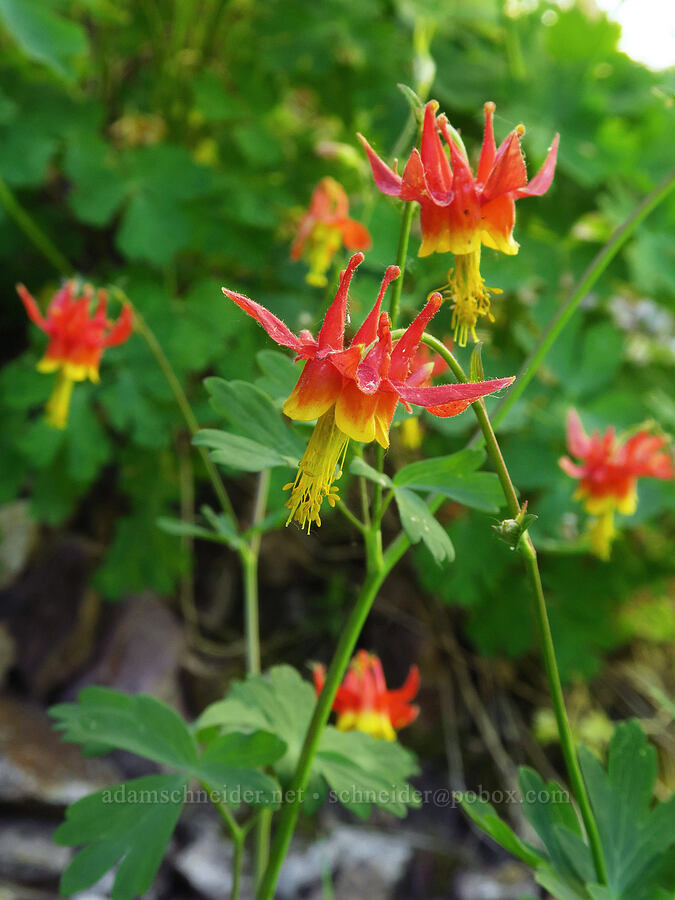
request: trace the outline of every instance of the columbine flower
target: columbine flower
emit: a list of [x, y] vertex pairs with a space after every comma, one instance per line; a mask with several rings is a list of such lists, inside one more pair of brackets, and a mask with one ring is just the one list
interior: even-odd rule
[[[337, 728], [342, 731], [359, 730], [378, 738], [396, 740], [396, 731], [414, 721], [419, 713], [419, 708], [409, 703], [418, 693], [420, 681], [418, 667], [412, 666], [402, 688], [388, 691], [380, 659], [375, 655], [360, 649], [353, 658], [342, 684], [338, 689], [332, 708], [338, 715]], [[317, 695], [321, 692], [325, 679], [325, 668], [321, 665], [315, 665], [313, 671], [314, 682]]]
[[581, 461], [580, 466], [567, 457], [560, 458], [560, 465], [567, 474], [580, 481], [574, 498], [583, 501], [586, 511], [594, 518], [590, 531], [591, 550], [602, 559], [609, 559], [612, 540], [616, 533], [614, 522], [615, 512], [628, 516], [635, 512], [637, 505], [637, 477], [673, 478], [673, 468], [668, 454], [662, 450], [666, 443], [664, 439], [641, 430], [623, 444], [618, 441], [611, 426], [602, 436], [597, 430], [589, 437], [585, 432], [577, 412], [570, 409], [567, 422], [567, 442], [570, 453]]
[[261, 305], [239, 294], [223, 288], [225, 294], [260, 323], [276, 342], [295, 351], [298, 358], [307, 361], [296, 386], [283, 407], [285, 414], [296, 421], [318, 421], [299, 466], [295, 481], [285, 486], [292, 491], [286, 506], [290, 509], [289, 522], [294, 519], [309, 531], [312, 523], [321, 524], [319, 512], [324, 498], [332, 507], [339, 498], [335, 482], [340, 476], [349, 438], [366, 443], [375, 440], [385, 449], [389, 444], [389, 431], [396, 406], [400, 399], [409, 410], [411, 402], [424, 407], [435, 416], [448, 417], [460, 413], [473, 401], [513, 383], [512, 377], [477, 383], [444, 385], [434, 387], [422, 386], [428, 375], [427, 366], [417, 369], [412, 365], [425, 327], [441, 305], [441, 294], [435, 294], [400, 339], [393, 345], [388, 314], [379, 311], [387, 285], [400, 274], [398, 267], [391, 266], [387, 269], [375, 304], [348, 347], [343, 347], [348, 289], [354, 271], [364, 258], [362, 253], [356, 253], [342, 273], [336, 297], [327, 311], [317, 339], [304, 329], [298, 337], [280, 320]]
[[[436, 116], [438, 102], [430, 101], [425, 107], [421, 151], [414, 149], [401, 176], [384, 163], [360, 134], [359, 137], [368, 155], [376, 184], [382, 193], [420, 203], [423, 241], [419, 251], [420, 257], [436, 252], [451, 252], [455, 254], [455, 268], [448, 273], [447, 293], [452, 303], [455, 340], [465, 347], [469, 333], [476, 340], [475, 328], [480, 316], [492, 320], [490, 312], [490, 293], [500, 292], [486, 287], [479, 269], [482, 244], [510, 255], [516, 254], [519, 246], [512, 237], [515, 220], [515, 202], [518, 198], [544, 194], [551, 184], [555, 168], [559, 136], [556, 135], [540, 172], [528, 183], [520, 142], [525, 129], [522, 125], [517, 126], [497, 149], [493, 129], [494, 102], [484, 104], [485, 120], [484, 138], [476, 177], [472, 172], [463, 150], [451, 135], [445, 115]], [[439, 129], [449, 147], [449, 160], [440, 141]]]
[[74, 382], [89, 379], [93, 382], [99, 382], [99, 364], [104, 348], [121, 344], [128, 339], [132, 330], [132, 314], [130, 306], [125, 306], [117, 322], [113, 324], [106, 317], [107, 296], [105, 291], [98, 290], [98, 301], [94, 313], [90, 316], [90, 311], [94, 290], [90, 285], [85, 286], [81, 296], [77, 297], [78, 291], [77, 282], [70, 280], [58, 291], [49, 304], [46, 316], [42, 315], [35, 300], [23, 284], [17, 285], [17, 290], [30, 319], [49, 336], [49, 342], [44, 356], [37, 366], [38, 371], [47, 373], [58, 372], [57, 384], [46, 406], [47, 420], [54, 428], [66, 428], [69, 406]]
[[349, 207], [348, 197], [341, 185], [331, 177], [325, 177], [318, 183], [312, 195], [309, 208], [299, 222], [297, 235], [291, 247], [291, 259], [296, 260], [304, 256], [310, 268], [305, 280], [310, 284], [321, 287], [327, 284], [326, 273], [334, 256], [342, 245], [349, 250], [368, 250], [371, 245], [371, 238], [367, 229], [357, 221], [348, 217]]

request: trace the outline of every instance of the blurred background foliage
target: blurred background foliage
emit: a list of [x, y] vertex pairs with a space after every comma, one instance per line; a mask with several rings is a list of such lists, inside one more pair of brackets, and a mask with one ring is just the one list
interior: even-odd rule
[[[156, 334], [205, 426], [218, 424], [201, 383], [203, 376], [260, 377], [255, 353], [268, 346], [263, 332], [220, 294], [222, 283], [266, 304], [293, 328], [317, 326], [329, 299], [342, 258], [325, 293], [304, 283], [305, 265], [288, 261], [294, 223], [320, 177], [331, 175], [346, 186], [352, 213], [372, 231], [373, 247], [354, 281], [351, 314], [356, 323], [372, 302], [384, 267], [394, 260], [400, 216], [398, 204], [376, 192], [354, 133], [363, 132], [383, 156], [406, 158], [415, 131], [399, 81], [437, 98], [476, 159], [480, 144], [483, 101], [495, 100], [498, 141], [520, 121], [528, 127], [523, 143], [533, 175], [556, 131], [562, 136], [555, 184], [544, 198], [519, 203], [516, 235], [522, 248], [515, 258], [484, 251], [485, 281], [506, 291], [494, 304], [497, 323], [482, 332], [486, 378], [514, 373], [573, 285], [606, 239], [671, 166], [675, 70], [653, 72], [617, 51], [619, 28], [587, 2], [572, 4], [445, 0], [266, 0], [180, 0], [0, 0], [0, 173], [5, 201], [0, 208], [0, 362], [0, 503], [29, 497], [31, 517], [47, 529], [87, 535], [97, 547], [93, 586], [109, 601], [148, 588], [170, 597], [193, 563], [174, 537], [157, 530], [155, 520], [209, 499], [208, 486], [191, 452], [170, 389], [140, 336], [105, 355], [100, 386], [77, 385], [68, 431], [50, 431], [40, 411], [53, 385], [35, 370], [45, 339], [27, 320], [13, 285], [22, 280], [44, 303], [63, 277], [20, 228], [11, 201], [15, 198], [82, 277], [98, 285], [117, 284], [126, 291]], [[564, 678], [579, 682], [596, 677], [619, 647], [640, 667], [643, 695], [662, 708], [660, 676], [638, 660], [674, 640], [673, 484], [642, 481], [639, 506], [608, 563], [570, 551], [584, 527], [584, 514], [572, 498], [574, 487], [556, 463], [565, 450], [564, 421], [567, 407], [576, 407], [588, 429], [615, 424], [620, 431], [649, 419], [675, 430], [673, 395], [675, 257], [673, 197], [640, 227], [550, 352], [538, 376], [502, 426], [503, 449], [515, 483], [539, 518], [532, 530], [542, 549], [544, 575]], [[489, 530], [494, 518], [450, 504], [442, 515], [457, 550], [454, 565], [440, 569], [419, 549], [412, 558], [424, 590], [460, 613], [464, 640], [481, 656], [525, 660], [535, 645], [528, 593], [516, 558]], [[339, 627], [349, 585], [326, 548], [336, 541], [350, 547], [345, 522], [333, 519], [308, 545], [313, 611], [327, 640]], [[386, 463], [392, 469], [423, 454], [440, 455], [463, 447], [475, 426], [468, 415], [445, 421], [423, 417], [424, 447], [410, 450], [396, 435]], [[405, 318], [418, 309], [428, 291], [442, 284], [451, 259], [434, 256], [410, 262], [402, 297]], [[249, 516], [254, 477], [225, 472], [237, 509]], [[650, 709], [643, 701], [633, 706], [611, 694], [605, 704], [621, 717]], [[435, 324], [439, 334], [450, 333], [449, 313], [440, 313]], [[273, 482], [271, 505], [281, 507], [283, 496]], [[276, 546], [298, 540], [290, 528]]]

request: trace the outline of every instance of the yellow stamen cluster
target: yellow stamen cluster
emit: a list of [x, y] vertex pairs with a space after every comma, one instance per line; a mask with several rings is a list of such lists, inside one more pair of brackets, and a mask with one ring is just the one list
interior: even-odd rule
[[67, 424], [70, 402], [74, 384], [73, 380], [68, 374], [61, 370], [58, 375], [55, 387], [46, 405], [46, 418], [49, 425], [55, 428], [61, 429], [65, 429]]
[[333, 407], [319, 418], [299, 465], [295, 480], [285, 485], [283, 490], [291, 490], [291, 494], [285, 506], [291, 510], [286, 525], [295, 520], [310, 533], [312, 523], [321, 526], [320, 509], [324, 498], [332, 508], [339, 499], [339, 490], [333, 483], [340, 478], [349, 438], [335, 424]]
[[475, 343], [477, 339], [475, 328], [480, 317], [486, 317], [493, 323], [494, 317], [490, 311], [490, 295], [503, 293], [500, 289], [486, 287], [480, 272], [480, 249], [470, 253], [455, 255], [455, 268], [448, 271], [448, 283], [440, 290], [451, 302], [453, 312], [451, 326], [454, 330], [454, 338], [460, 347], [466, 346], [469, 333]]

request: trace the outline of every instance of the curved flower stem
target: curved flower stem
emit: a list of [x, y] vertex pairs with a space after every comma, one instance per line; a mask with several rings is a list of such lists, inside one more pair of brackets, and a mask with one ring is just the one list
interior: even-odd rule
[[538, 344], [523, 365], [514, 384], [496, 408], [492, 420], [495, 427], [499, 425], [526, 389], [553, 344], [582, 301], [597, 281], [612, 260], [642, 222], [668, 195], [675, 185], [675, 169], [652, 192], [647, 195], [617, 230], [593, 260], [567, 300], [557, 313], [540, 339]]
[[[183, 388], [161, 346], [154, 333], [136, 307], [131, 304], [134, 311], [134, 319], [136, 330], [144, 338], [171, 388], [177, 403], [182, 413], [189, 431], [192, 436], [199, 430], [199, 426]], [[236, 522], [235, 513], [223, 482], [206, 449], [202, 447], [197, 447], [217, 497], [224, 512]], [[129, 299], [120, 289], [115, 289], [117, 294], [126, 302], [131, 303]]]
[[[524, 562], [526, 571], [535, 596], [535, 611], [541, 642], [547, 678], [564, 758], [569, 778], [585, 827], [598, 880], [602, 884], [607, 884], [607, 874], [596, 821], [593, 815], [579, 765], [564, 702], [564, 697], [556, 659], [553, 641], [535, 548], [529, 535], [525, 533], [519, 542], [518, 549]], [[484, 403], [482, 399], [471, 404], [481, 429], [487, 452], [498, 475], [510, 515], [514, 518], [521, 512], [521, 507]], [[426, 333], [421, 340], [442, 356], [460, 381], [468, 380], [463, 370], [450, 351], [440, 341]]]
[[[261, 670], [258, 574], [259, 555], [262, 536], [261, 532], [255, 532], [247, 543], [239, 551], [244, 578], [245, 606], [245, 633], [247, 653], [247, 675], [259, 674]], [[256, 823], [255, 856], [255, 879], [257, 883], [262, 876], [268, 860], [272, 814], [270, 810], [263, 809]], [[264, 519], [270, 483], [270, 469], [260, 472], [253, 510], [252, 527], [258, 526]]]
[[[393, 282], [389, 312], [392, 329], [396, 327], [404, 278], [410, 232], [414, 210], [414, 202], [405, 202], [401, 222], [396, 259], [396, 264], [400, 270], [400, 276]], [[381, 519], [382, 485], [376, 484], [374, 489], [373, 504], [373, 517], [377, 522]], [[376, 467], [379, 472], [383, 471], [384, 461], [384, 449], [378, 445], [376, 453]]]
[[411, 202], [405, 202], [401, 223], [396, 259], [396, 264], [399, 268], [401, 273], [398, 279], [393, 282], [392, 289], [389, 314], [390, 314], [391, 324], [393, 330], [396, 326], [398, 316], [404, 278], [407, 254], [410, 232], [414, 210], [414, 204]]
[[67, 276], [73, 273], [73, 268], [65, 257], [19, 202], [5, 181], [0, 176], [0, 202], [11, 217], [31, 242], [42, 254], [62, 275]]
[[311, 767], [319, 745], [321, 735], [327, 723], [336, 693], [346, 671], [361, 631], [382, 583], [399, 557], [394, 555], [385, 562], [381, 546], [381, 533], [378, 526], [366, 533], [367, 575], [355, 604], [342, 632], [333, 658], [327, 672], [324, 686], [317, 701], [305, 738], [298, 762], [282, 808], [274, 841], [271, 850], [269, 862], [257, 894], [257, 900], [272, 900], [279, 874], [295, 828], [310, 774]]

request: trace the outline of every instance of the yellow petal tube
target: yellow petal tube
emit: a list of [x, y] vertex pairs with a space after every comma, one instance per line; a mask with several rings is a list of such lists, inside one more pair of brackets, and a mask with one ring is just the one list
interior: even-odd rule
[[58, 375], [55, 387], [45, 407], [46, 413], [46, 419], [49, 425], [55, 428], [61, 429], [65, 429], [67, 423], [70, 403], [74, 382], [62, 369]]
[[290, 510], [287, 525], [293, 520], [297, 521], [302, 528], [310, 532], [312, 524], [321, 525], [320, 510], [324, 498], [332, 508], [339, 499], [339, 490], [333, 483], [341, 477], [343, 464], [349, 438], [335, 424], [333, 406], [319, 418], [299, 465], [295, 481], [285, 485], [283, 490], [290, 490], [291, 494], [286, 504]]

